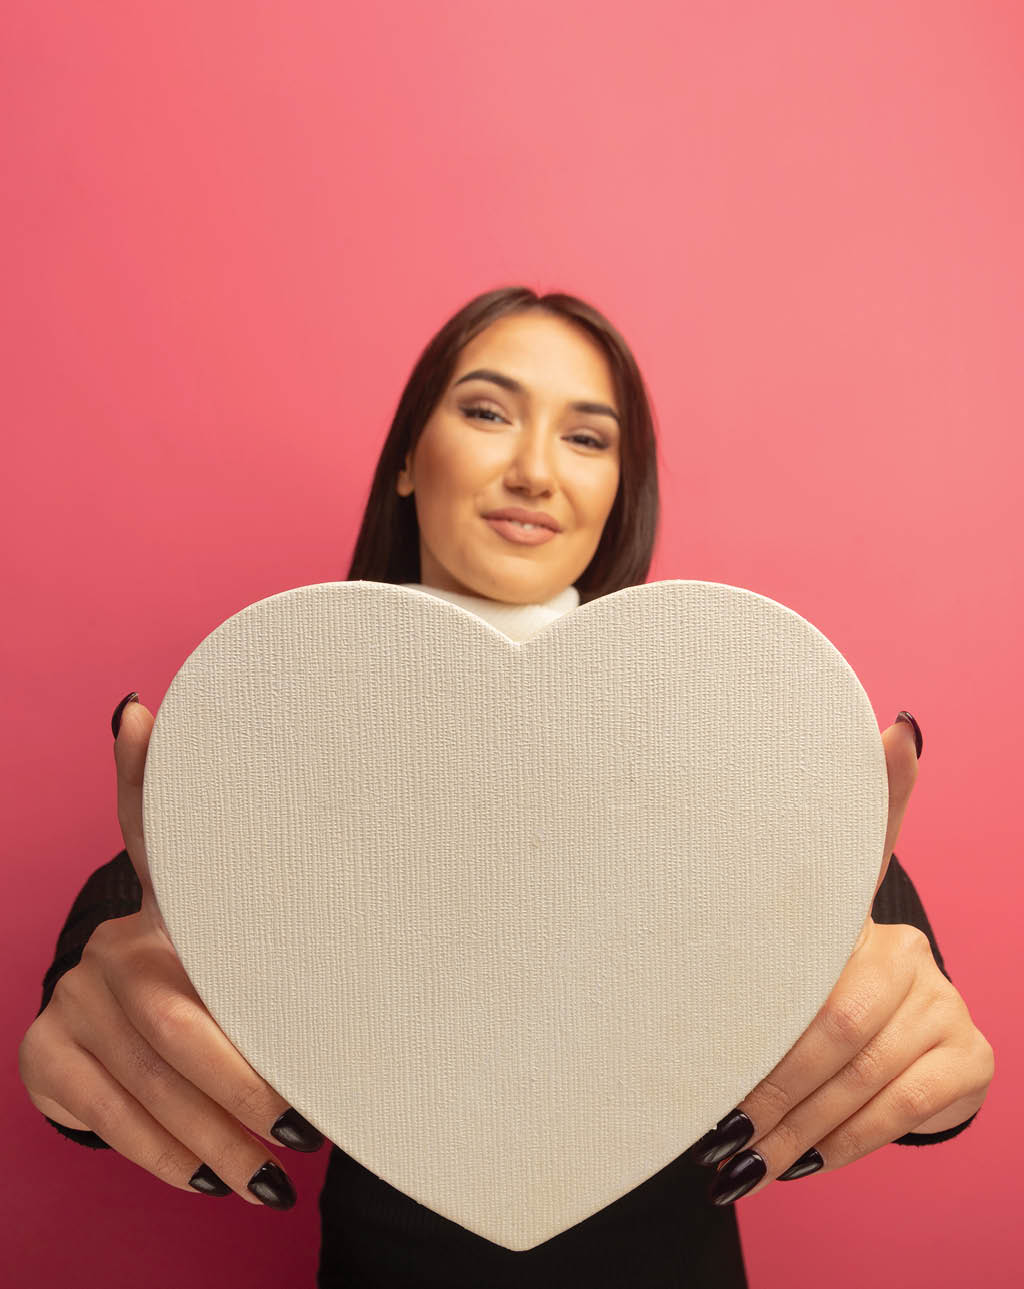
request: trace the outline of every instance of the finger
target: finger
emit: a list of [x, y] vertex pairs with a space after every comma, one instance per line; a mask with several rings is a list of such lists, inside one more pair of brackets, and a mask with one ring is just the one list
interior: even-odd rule
[[146, 758], [154, 720], [153, 714], [138, 700], [125, 705], [121, 717], [119, 731], [114, 741], [114, 753], [117, 778], [117, 814], [125, 846], [142, 888], [142, 911], [146, 918], [154, 922], [170, 943], [171, 939], [154, 894], [145, 843], [143, 825], [143, 787]]
[[[257, 1073], [220, 1028], [202, 1002], [172, 948], [155, 951], [149, 946], [133, 972], [109, 973], [105, 978], [111, 1001], [129, 1025], [180, 1076], [253, 1132], [305, 1153], [317, 1150], [324, 1144], [324, 1136], [293, 1109], [289, 1102]], [[108, 1054], [116, 1060], [107, 1028], [118, 1023], [118, 1016], [109, 1013], [101, 1017], [89, 1016], [89, 1031], [103, 1034], [106, 1045], [100, 1056]], [[102, 967], [103, 923], [86, 946], [84, 957], [94, 949]], [[146, 990], [140, 990], [132, 983], [140, 974], [149, 982]]]
[[[913, 991], [887, 1023], [853, 1055], [850, 1060], [773, 1126], [770, 1131], [758, 1132], [740, 1153], [747, 1156], [753, 1150], [766, 1165], [762, 1180], [746, 1193], [750, 1194], [775, 1180], [814, 1147], [824, 1159], [823, 1144], [843, 1124], [897, 1080], [924, 1055], [942, 1041], [949, 1025], [927, 991]], [[757, 1165], [736, 1155], [735, 1176]], [[731, 1159], [724, 1162], [722, 1172], [731, 1167]], [[722, 1184], [727, 1186], [732, 1179], [727, 1176]], [[896, 1130], [894, 1137], [910, 1128]], [[830, 1157], [836, 1159], [843, 1157], [841, 1152]]]
[[[806, 1030], [777, 1065], [727, 1117], [736, 1131], [718, 1136], [711, 1132], [690, 1148], [694, 1161], [707, 1165], [719, 1163], [742, 1146], [748, 1150], [775, 1129], [797, 1107], [843, 1069], [885, 1027], [913, 989], [919, 952], [918, 937], [927, 945], [927, 939], [915, 927], [895, 926], [883, 928], [888, 953], [881, 951], [865, 961], [863, 956], [851, 956], [831, 994]], [[754, 1131], [741, 1132], [744, 1118]]]
[[[956, 1086], [958, 1065], [961, 1059], [953, 1045], [940, 1043], [930, 1047], [857, 1110], [825, 1135], [811, 1148], [822, 1161], [816, 1172], [829, 1172], [848, 1165], [916, 1129], [952, 1105], [948, 1088]], [[766, 1174], [755, 1184], [742, 1189], [740, 1195], [751, 1196], [784, 1174], [795, 1160], [811, 1152], [805, 1149], [788, 1163], [782, 1161], [794, 1152], [790, 1149], [771, 1161], [765, 1160]], [[736, 1173], [746, 1172], [748, 1181], [754, 1170], [761, 1172], [755, 1160], [740, 1163]], [[726, 1176], [721, 1184], [727, 1192], [736, 1189]], [[732, 1161], [720, 1171], [726, 1175]], [[754, 1154], [761, 1156], [761, 1146]]]
[[152, 898], [152, 886], [143, 834], [143, 804], [142, 800], [145, 764], [150, 736], [154, 722], [153, 714], [138, 700], [127, 705], [123, 710], [118, 734], [114, 741], [114, 752], [117, 788], [117, 813], [124, 843], [142, 887], [144, 901]]
[[74, 1117], [60, 1102], [28, 1089], [28, 1096], [33, 1105], [44, 1115], [65, 1127], [80, 1131], [91, 1131], [87, 1125]]
[[918, 761], [913, 728], [905, 722], [899, 721], [889, 726], [881, 735], [886, 759], [889, 804], [883, 858], [875, 890], [875, 896], [885, 877], [902, 823], [918, 775]]
[[[187, 1185], [201, 1162], [205, 1162], [224, 1183], [249, 1202], [268, 1202], [265, 1192], [250, 1189], [256, 1173], [280, 1175], [282, 1191], [269, 1202], [271, 1207], [292, 1207], [295, 1192], [281, 1163], [241, 1126], [245, 1118], [234, 1116], [173, 1068], [130, 1023], [112, 996], [92, 997], [88, 1029], [71, 1028], [76, 1050], [92, 1059], [103, 1073], [102, 1078], [91, 1072], [91, 1086], [98, 1099], [94, 1104], [74, 1103], [75, 1094], [65, 1081], [57, 1095], [75, 1116], [88, 1124], [107, 1144], [152, 1171], [155, 1156], [162, 1171], [158, 1174], [177, 1185]], [[134, 1124], [134, 1133], [113, 1138], [107, 1133], [117, 1131], [116, 1116], [120, 1108], [129, 1110]]]
[[80, 1131], [89, 1131], [88, 1125], [75, 1118], [61, 1102], [43, 1093], [40, 1086], [47, 1073], [52, 1071], [53, 1034], [53, 1014], [47, 1009], [36, 1018], [25, 1033], [18, 1049], [18, 1072], [30, 1101], [42, 1114], [66, 1127]]
[[[94, 1057], [69, 1038], [53, 1010], [48, 1008], [31, 1026], [19, 1050], [19, 1068], [33, 1105], [56, 1122], [77, 1131], [94, 1132], [109, 1146], [176, 1188], [201, 1189], [190, 1184], [200, 1164], [186, 1168], [193, 1156], [161, 1128], [136, 1101], [125, 1092]], [[230, 1194], [230, 1189], [210, 1171], [202, 1190], [210, 1194]]]
[[843, 1166], [917, 1128], [946, 1110], [958, 1099], [950, 1094], [949, 1089], [961, 1086], [962, 1049], [951, 1043], [939, 1043], [933, 1045], [866, 1104], [822, 1139], [820, 1150], [827, 1170]]
[[[258, 1206], [264, 1202], [248, 1185], [267, 1161], [266, 1152], [251, 1137], [249, 1151], [236, 1142], [234, 1151], [221, 1148], [212, 1152], [215, 1164], [205, 1159], [202, 1144], [198, 1151], [166, 1128], [91, 1053], [79, 1047], [72, 1048], [56, 1076], [61, 1088], [60, 1101], [77, 1120], [119, 1154], [174, 1188], [216, 1195], [228, 1195], [232, 1190], [247, 1202]], [[201, 1124], [193, 1124], [192, 1137], [202, 1140]]]

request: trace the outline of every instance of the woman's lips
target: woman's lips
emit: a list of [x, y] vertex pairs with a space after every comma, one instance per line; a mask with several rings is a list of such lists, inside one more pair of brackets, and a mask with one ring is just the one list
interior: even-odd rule
[[553, 538], [558, 534], [552, 529], [545, 526], [541, 527], [527, 528], [515, 521], [500, 519], [494, 519], [486, 518], [486, 522], [498, 533], [507, 540], [521, 544], [536, 545], [541, 544]]

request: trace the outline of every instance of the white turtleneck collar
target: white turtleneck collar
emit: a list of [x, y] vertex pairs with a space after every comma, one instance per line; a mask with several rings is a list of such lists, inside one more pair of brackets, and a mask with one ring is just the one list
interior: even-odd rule
[[518, 604], [499, 601], [480, 596], [455, 592], [418, 583], [401, 583], [405, 587], [428, 593], [450, 601], [472, 612], [495, 627], [512, 640], [523, 641], [545, 627], [551, 622], [578, 606], [580, 601], [579, 592], [572, 584], [543, 603]]

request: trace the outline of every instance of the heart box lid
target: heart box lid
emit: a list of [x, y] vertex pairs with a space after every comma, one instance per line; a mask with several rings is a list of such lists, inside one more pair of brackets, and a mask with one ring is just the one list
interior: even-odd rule
[[360, 580], [300, 586], [250, 604], [214, 629], [183, 662], [160, 705], [150, 738], [143, 788], [144, 834], [155, 896], [182, 965], [215, 1021], [253, 1068], [326, 1137], [402, 1193], [486, 1239], [511, 1250], [531, 1249], [606, 1207], [670, 1163], [744, 1098], [793, 1046], [832, 991], [868, 917], [883, 855], [889, 798], [883, 743], [869, 700], [852, 668], [824, 634], [788, 607], [742, 587], [675, 579], [628, 587], [579, 606], [520, 643], [458, 604], [404, 586]]

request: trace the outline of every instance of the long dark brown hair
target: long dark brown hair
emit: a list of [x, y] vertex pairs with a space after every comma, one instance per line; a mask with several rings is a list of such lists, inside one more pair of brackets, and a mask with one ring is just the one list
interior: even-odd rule
[[659, 515], [659, 501], [654, 423], [644, 381], [631, 351], [618, 331], [598, 310], [576, 297], [559, 292], [540, 295], [526, 287], [503, 287], [473, 298], [447, 321], [425, 347], [406, 384], [376, 467], [347, 578], [391, 583], [420, 582], [419, 533], [413, 494], [403, 497], [396, 492], [397, 475], [447, 387], [461, 349], [498, 318], [540, 308], [583, 328], [603, 348], [610, 365], [622, 423], [618, 490], [593, 558], [575, 583], [581, 604], [625, 587], [644, 583], [650, 566]]

